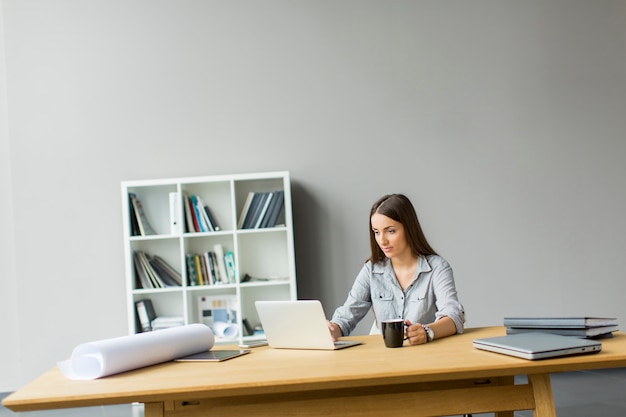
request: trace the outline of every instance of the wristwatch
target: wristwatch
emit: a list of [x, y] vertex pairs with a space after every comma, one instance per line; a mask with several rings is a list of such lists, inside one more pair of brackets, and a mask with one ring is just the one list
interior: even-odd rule
[[432, 329], [427, 325], [422, 324], [422, 326], [427, 336], [427, 342], [431, 342], [434, 338], [434, 333]]

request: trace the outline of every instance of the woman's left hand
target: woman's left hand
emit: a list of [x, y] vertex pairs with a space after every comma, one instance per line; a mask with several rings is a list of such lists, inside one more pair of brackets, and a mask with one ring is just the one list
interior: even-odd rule
[[409, 342], [409, 344], [414, 345], [424, 344], [427, 343], [428, 338], [427, 334], [422, 325], [423, 324], [417, 323], [413, 324], [408, 320], [406, 320], [406, 338]]

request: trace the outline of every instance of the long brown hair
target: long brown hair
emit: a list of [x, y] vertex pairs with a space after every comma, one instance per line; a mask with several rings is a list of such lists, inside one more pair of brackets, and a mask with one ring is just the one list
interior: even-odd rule
[[422, 230], [414, 207], [409, 199], [404, 194], [390, 194], [382, 197], [374, 203], [370, 211], [369, 223], [370, 243], [371, 255], [370, 260], [373, 264], [385, 260], [386, 256], [378, 244], [371, 226], [371, 217], [376, 213], [386, 216], [397, 222], [401, 223], [404, 227], [407, 240], [412, 252], [416, 256], [422, 255], [424, 256], [437, 254], [428, 242]]

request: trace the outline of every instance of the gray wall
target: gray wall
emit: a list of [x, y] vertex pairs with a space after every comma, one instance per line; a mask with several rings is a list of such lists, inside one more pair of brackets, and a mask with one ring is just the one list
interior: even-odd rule
[[367, 213], [372, 202], [386, 192], [405, 192], [413, 199], [430, 242], [452, 264], [469, 326], [499, 325], [506, 314], [611, 315], [625, 321], [626, 163], [626, 1], [512, 0], [315, 1], [67, 0], [2, 0], [4, 52], [0, 65], [0, 140], [1, 246], [0, 332], [6, 342], [0, 343], [0, 391], [14, 390], [70, 355], [72, 348], [81, 342], [122, 335], [126, 333], [120, 189], [123, 180], [285, 170], [292, 173], [299, 297], [322, 299], [328, 315], [342, 302], [367, 253]]

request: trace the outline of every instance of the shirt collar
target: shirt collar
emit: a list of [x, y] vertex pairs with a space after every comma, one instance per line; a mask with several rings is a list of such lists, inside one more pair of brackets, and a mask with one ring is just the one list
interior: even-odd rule
[[[420, 255], [418, 258], [418, 262], [416, 270], [416, 275], [419, 275], [420, 273], [433, 271], [429, 263], [426, 256]], [[390, 272], [392, 269], [391, 263], [388, 258], [383, 263], [379, 262], [375, 263], [372, 268], [372, 273], [378, 273], [383, 274], [386, 272]]]

